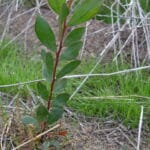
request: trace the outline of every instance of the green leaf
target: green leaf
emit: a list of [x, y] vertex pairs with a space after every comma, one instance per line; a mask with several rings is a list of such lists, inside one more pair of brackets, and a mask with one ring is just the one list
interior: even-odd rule
[[50, 141], [45, 141], [42, 145], [42, 149], [45, 150], [50, 150], [50, 146], [56, 147], [55, 148], [56, 150], [60, 150], [61, 147], [59, 142], [57, 141], [59, 140], [48, 140]]
[[52, 71], [53, 67], [53, 57], [51, 53], [49, 52], [47, 52], [44, 50], [41, 51], [41, 56], [44, 63], [46, 64], [47, 68], [51, 68], [48, 70]]
[[45, 150], [49, 150], [49, 146], [50, 147], [49, 141], [45, 141], [42, 145], [42, 149]]
[[43, 78], [47, 80], [49, 83], [51, 81], [52, 77], [52, 75], [48, 73], [48, 72], [47, 68], [45, 64], [43, 64], [42, 71]]
[[56, 82], [54, 88], [54, 92], [57, 93], [62, 92], [65, 88], [67, 83], [67, 79], [60, 79], [56, 80]]
[[62, 70], [61, 69], [59, 73], [58, 71], [57, 78], [60, 78], [66, 75], [67, 74], [71, 73], [72, 71], [76, 69], [81, 62], [82, 61], [77, 60], [73, 60], [75, 61], [72, 61], [63, 67]]
[[49, 113], [46, 107], [42, 105], [41, 105], [37, 108], [36, 112], [37, 120], [40, 122], [47, 120], [47, 118], [49, 114]]
[[41, 55], [44, 63], [43, 68], [43, 77], [47, 79], [46, 80], [50, 81], [52, 77], [53, 67], [53, 57], [51, 53], [49, 52], [44, 51], [46, 50], [42, 50]]
[[67, 2], [65, 1], [67, 0], [48, 0], [48, 3], [49, 5], [53, 10], [54, 11], [58, 14], [60, 14], [63, 3]]
[[66, 38], [64, 42], [64, 45], [67, 46], [68, 46], [74, 42], [79, 41], [80, 41], [85, 31], [85, 28], [83, 27], [79, 27], [81, 28], [77, 28], [71, 31]]
[[61, 24], [62, 24], [66, 18], [69, 14], [69, 8], [68, 8], [66, 3], [63, 3], [61, 10], [61, 12], [59, 16], [60, 25]]
[[57, 47], [56, 49], [56, 43], [55, 36], [52, 30], [47, 21], [42, 18], [41, 16], [37, 16], [35, 26], [35, 31], [37, 36], [41, 42], [43, 44], [48, 48], [52, 50], [52, 51], [56, 51]]
[[48, 124], [52, 124], [59, 120], [61, 117], [62, 119], [63, 112], [64, 112], [63, 108], [58, 107], [56, 108], [52, 108], [52, 109], [49, 114], [48, 117]]
[[49, 52], [47, 53], [46, 54], [46, 60], [45, 64], [49, 74], [52, 75], [53, 67], [53, 58], [50, 52]]
[[41, 52], [41, 57], [44, 63], [46, 62], [46, 52], [43, 48]]
[[39, 94], [44, 100], [48, 100], [49, 93], [46, 86], [40, 82], [38, 82], [37, 85], [37, 89]]
[[27, 125], [31, 124], [35, 126], [35, 127], [39, 127], [39, 124], [37, 120], [31, 116], [26, 115], [24, 116], [23, 117], [21, 120], [23, 124]]
[[63, 51], [61, 55], [61, 59], [67, 60], [71, 60], [76, 58], [78, 56], [79, 52], [82, 47], [83, 42], [79, 41], [76, 41], [78, 42], [73, 43]]
[[80, 4], [80, 1], [77, 6], [76, 6], [74, 11], [73, 14], [73, 15], [68, 23], [69, 26], [72, 26], [77, 25], [81, 23], [83, 23], [89, 20], [95, 16], [98, 12], [100, 7], [101, 1], [99, 0], [83, 0]]
[[63, 110], [63, 107], [67, 104], [67, 100], [68, 101], [70, 96], [68, 95], [70, 94], [64, 93], [59, 95], [53, 100], [52, 105], [54, 107], [61, 107]]

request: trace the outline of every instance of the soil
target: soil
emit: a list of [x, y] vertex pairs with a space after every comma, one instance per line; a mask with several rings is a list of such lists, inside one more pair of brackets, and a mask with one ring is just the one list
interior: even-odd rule
[[[84, 150], [82, 149], [89, 150], [132, 150], [136, 149], [137, 141], [138, 130], [134, 129], [134, 130], [129, 129], [122, 124], [114, 121], [113, 119], [108, 118], [104, 118], [103, 122], [101, 118], [87, 117], [80, 114], [77, 115], [75, 112], [76, 119], [67, 116], [65, 119], [65, 123], [67, 123], [67, 128], [70, 132], [72, 136], [71, 135], [72, 139], [68, 140], [72, 142], [66, 142], [70, 144], [69, 146], [74, 147], [71, 149], [78, 150]], [[141, 150], [148, 150], [150, 147], [150, 145], [148, 145], [148, 141], [144, 142], [146, 138], [149, 135], [145, 132], [143, 132], [142, 139], [143, 139], [143, 143], [141, 145]], [[69, 120], [69, 125], [68, 123]]]
[[[15, 41], [17, 41], [23, 45], [24, 45], [25, 50], [30, 51], [36, 48], [38, 52], [39, 51], [40, 51], [42, 47], [42, 46], [35, 35], [34, 30], [34, 26], [35, 18], [34, 9], [33, 11], [31, 7], [29, 10], [32, 10], [24, 15], [23, 13], [28, 11], [28, 9], [23, 8], [21, 9], [20, 9], [16, 12], [13, 11], [12, 15], [11, 16], [11, 20], [9, 25], [7, 29], [8, 32], [7, 32], [12, 39], [18, 36]], [[93, 19], [93, 20], [89, 22], [88, 30], [86, 39], [85, 46], [83, 53], [83, 57], [85, 58], [90, 57], [95, 57], [99, 55], [100, 53], [108, 43], [112, 37], [110, 34], [105, 34], [111, 31], [111, 25], [109, 25], [103, 22], [99, 21]], [[57, 36], [58, 32], [57, 30], [58, 28], [57, 20], [57, 16], [50, 10], [48, 8], [42, 7], [40, 10], [40, 12], [44, 18], [46, 18]], [[2, 25], [4, 29], [4, 25], [7, 24], [7, 15], [9, 14], [9, 10], [1, 19], [0, 21], [1, 27]], [[92, 33], [100, 29], [101, 31], [96, 34]], [[29, 26], [29, 28], [25, 31], [23, 31], [24, 29]], [[112, 54], [112, 52], [110, 52], [110, 57]], [[109, 59], [108, 54], [107, 57]], [[23, 32], [23, 33], [22, 34], [20, 33]], [[3, 29], [1, 32], [2, 33]]]

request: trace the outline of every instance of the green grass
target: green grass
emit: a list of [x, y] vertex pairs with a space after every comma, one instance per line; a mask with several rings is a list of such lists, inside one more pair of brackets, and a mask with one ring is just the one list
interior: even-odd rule
[[[0, 49], [0, 85], [12, 84], [27, 81], [41, 78], [41, 71], [40, 73], [41, 67], [41, 62], [37, 60], [32, 60], [31, 57], [25, 55], [23, 51], [21, 50], [22, 48], [15, 44], [11, 44], [5, 48], [3, 48], [8, 41], [6, 40], [1, 44]], [[19, 90], [17, 89], [21, 89], [22, 92], [26, 92], [23, 88], [19, 87], [12, 87], [8, 88], [1, 88], [0, 90], [6, 92], [10, 92], [8, 93], [14, 94]], [[34, 89], [34, 84], [33, 87]]]
[[[141, 105], [145, 106], [147, 107], [150, 103], [150, 98], [149, 99], [149, 100], [143, 98], [137, 97], [130, 97], [117, 99], [117, 98], [110, 99], [106, 98], [100, 99], [102, 98], [96, 99], [90, 99], [90, 97], [95, 97], [118, 96], [139, 95], [147, 97], [150, 97], [150, 83], [149, 70], [144, 70], [146, 71], [139, 71], [137, 74], [134, 72], [127, 74], [114, 76], [104, 77], [94, 77], [90, 78], [78, 92], [74, 98], [74, 99], [69, 102], [69, 106], [89, 116], [97, 116], [103, 119], [103, 118], [110, 117], [117, 120], [121, 123], [123, 123], [128, 126], [132, 128], [134, 128], [138, 126], [139, 118], [141, 109]], [[116, 71], [115, 65], [113, 64], [107, 64], [105, 65], [101, 65], [96, 69], [96, 73], [105, 72], [112, 72]], [[70, 93], [72, 93], [75, 89], [81, 82], [81, 79], [73, 79], [69, 86], [70, 86]], [[86, 66], [88, 66], [88, 69], [92, 66], [92, 62], [88, 62], [88, 64], [89, 65], [84, 65], [84, 72], [86, 72]], [[119, 69], [122, 70], [129, 67], [128, 65], [121, 65]], [[148, 108], [146, 109], [145, 110], [145, 117], [149, 116], [149, 113], [147, 112], [149, 108]], [[145, 120], [149, 122], [148, 118]]]
[[[130, 128], [134, 128], [138, 126], [138, 124], [140, 113], [140, 106], [142, 105], [148, 107], [144, 109], [144, 116], [146, 121], [147, 127], [150, 123], [148, 117], [150, 116], [149, 109], [150, 99], [146, 99], [141, 97], [134, 97], [122, 98], [118, 99], [116, 98], [112, 99], [106, 98], [100, 99], [93, 99], [89, 97], [115, 96], [139, 95], [147, 97], [150, 97], [150, 83], [149, 70], [143, 70], [136, 73], [130, 73], [121, 75], [95, 77], [90, 77], [80, 90], [78, 92], [73, 99], [69, 101], [68, 106], [76, 110], [77, 111], [89, 116], [97, 116], [105, 120], [106, 117], [109, 117], [123, 123]], [[1, 48], [5, 45], [5, 41], [0, 48], [0, 85], [10, 84], [32, 80], [41, 78], [41, 61], [31, 59], [32, 55], [26, 58], [23, 51], [15, 44], [12, 44], [7, 47], [3, 49]], [[88, 59], [83, 61], [81, 65], [75, 72], [77, 74], [81, 74], [88, 73], [93, 67], [97, 60], [92, 60]], [[117, 71], [115, 64], [100, 64], [95, 71], [95, 73], [99, 73], [108, 72], [106, 73]], [[69, 79], [67, 88], [66, 89], [71, 95], [74, 91], [79, 85], [83, 79], [79, 78], [80, 79]], [[0, 88], [0, 91], [6, 92], [12, 94], [16, 94], [21, 87], [12, 87], [10, 88]], [[27, 90], [24, 86], [21, 90], [22, 97], [23, 96], [29, 95]], [[127, 64], [125, 65], [119, 65], [119, 70], [127, 69], [131, 65]], [[36, 83], [29, 85], [35, 92], [36, 89]]]

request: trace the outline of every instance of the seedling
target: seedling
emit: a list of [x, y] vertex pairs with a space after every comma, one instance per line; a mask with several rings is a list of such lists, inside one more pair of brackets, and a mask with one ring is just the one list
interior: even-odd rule
[[[74, 70], [80, 65], [81, 61], [77, 59], [77, 57], [82, 46], [82, 37], [84, 33], [85, 28], [80, 25], [80, 24], [84, 23], [94, 17], [99, 10], [100, 3], [99, 0], [83, 0], [77, 3], [73, 3], [76, 1], [70, 0], [48, 0], [48, 3], [52, 10], [58, 15], [59, 37], [56, 39], [55, 34], [49, 24], [42, 16], [38, 15], [36, 19], [35, 26], [35, 31], [37, 36], [41, 43], [45, 46], [47, 50], [41, 50], [41, 57], [43, 61], [43, 66], [42, 70], [43, 76], [49, 84], [49, 89], [44, 83], [40, 82], [37, 85], [38, 92], [40, 96], [44, 101], [44, 104], [38, 104], [35, 115], [36, 117], [34, 118], [30, 116], [26, 116], [22, 119], [23, 123], [28, 124], [32, 124], [36, 126], [39, 126], [41, 130], [45, 130], [46, 127], [54, 123], [59, 120], [62, 116], [64, 111], [64, 105], [65, 107], [69, 98], [69, 94], [64, 92], [65, 87], [67, 82], [64, 76], [70, 73]], [[67, 30], [71, 28], [70, 32]], [[55, 40], [58, 39], [58, 41]], [[61, 65], [64, 64], [64, 66]]]

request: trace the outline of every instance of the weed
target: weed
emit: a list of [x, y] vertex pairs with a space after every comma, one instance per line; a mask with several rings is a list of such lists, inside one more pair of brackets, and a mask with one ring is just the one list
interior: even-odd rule
[[[47, 127], [61, 119], [64, 111], [63, 109], [69, 99], [70, 95], [63, 90], [66, 86], [66, 81], [63, 77], [73, 71], [80, 65], [81, 61], [77, 59], [77, 57], [82, 46], [82, 42], [81, 40], [84, 33], [84, 27], [78, 27], [78, 25], [84, 23], [94, 17], [98, 11], [100, 3], [99, 0], [91, 0], [85, 1], [85, 0], [80, 3], [76, 4], [73, 13], [71, 8], [73, 5], [73, 0], [65, 1], [67, 0], [61, 0], [57, 1], [53, 0], [48, 0], [48, 3], [54, 12], [58, 15], [59, 36], [60, 37], [56, 38], [55, 34], [49, 24], [42, 16], [38, 15], [36, 19], [35, 27], [35, 31], [37, 36], [40, 41], [45, 47], [41, 52], [41, 57], [43, 61], [43, 65], [42, 72], [44, 78], [45, 78], [46, 82], [49, 86], [42, 82], [38, 82], [37, 87], [38, 93], [45, 103], [39, 103], [35, 111], [35, 115], [31, 117], [27, 115], [23, 117], [22, 122], [25, 124], [32, 124], [36, 126], [39, 124], [40, 130], [44, 131]], [[58, 135], [63, 135], [67, 133], [64, 131], [61, 132], [59, 131]], [[73, 28], [69, 33], [67, 32], [68, 28]], [[58, 39], [58, 41], [55, 40]]]

